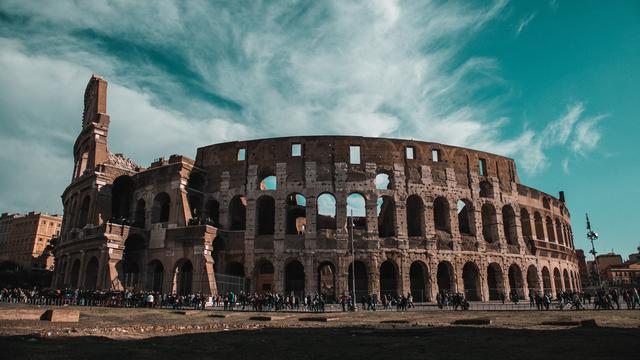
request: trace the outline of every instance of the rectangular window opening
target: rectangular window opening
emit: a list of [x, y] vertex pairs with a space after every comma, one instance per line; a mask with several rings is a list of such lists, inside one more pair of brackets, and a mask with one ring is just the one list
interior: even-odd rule
[[479, 170], [480, 176], [486, 176], [487, 174], [487, 169], [486, 160], [484, 159], [479, 159]]
[[415, 148], [412, 146], [407, 146], [406, 149], [405, 153], [406, 157], [407, 160], [411, 160], [415, 159]]
[[240, 161], [245, 161], [246, 157], [246, 149], [244, 148], [240, 148], [239, 150], [238, 148], [237, 160]]
[[302, 145], [298, 143], [296, 143], [291, 145], [291, 156], [294, 157], [298, 157], [302, 156]]
[[353, 164], [360, 164], [360, 146], [354, 145], [352, 146], [350, 146], [350, 163]]
[[432, 152], [432, 160], [433, 162], [437, 162], [441, 161], [440, 150], [436, 149], [433, 149]]

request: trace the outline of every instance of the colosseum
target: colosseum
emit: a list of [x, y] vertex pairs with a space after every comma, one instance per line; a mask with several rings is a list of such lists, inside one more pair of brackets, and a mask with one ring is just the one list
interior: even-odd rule
[[75, 165], [71, 183], [63, 193], [64, 219], [60, 238], [55, 249], [56, 262], [53, 286], [92, 289], [136, 289], [181, 293], [198, 292], [216, 294], [239, 289], [255, 292], [270, 291], [289, 294], [324, 294], [330, 301], [354, 289], [358, 298], [364, 294], [412, 294], [415, 302], [434, 301], [438, 291], [464, 292], [470, 301], [487, 301], [498, 299], [501, 293], [528, 296], [531, 291], [555, 291], [580, 288], [569, 213], [562, 191], [558, 198], [521, 184], [514, 160], [502, 156], [454, 146], [410, 140], [345, 136], [300, 136], [220, 143], [199, 148], [195, 160], [179, 155], [158, 159], [144, 169], [125, 156], [108, 151], [107, 82], [94, 74], [85, 91], [82, 130], [74, 146]]

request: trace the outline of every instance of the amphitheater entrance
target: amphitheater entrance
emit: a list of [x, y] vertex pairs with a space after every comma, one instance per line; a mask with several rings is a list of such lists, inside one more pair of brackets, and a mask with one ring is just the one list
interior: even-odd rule
[[[504, 285], [502, 271], [500, 266], [496, 263], [492, 263], [488, 266], [487, 273], [487, 282], [489, 293], [489, 300], [501, 300], [501, 294], [504, 294]], [[466, 290], [466, 283], [465, 288]]]
[[539, 279], [536, 267], [534, 265], [530, 265], [527, 270], [527, 284], [529, 289], [530, 295], [531, 295], [533, 291], [537, 291], [536, 292], [540, 290], [540, 279]]
[[554, 282], [555, 288], [556, 293], [562, 290], [562, 281], [561, 277], [560, 272], [557, 268], [555, 268], [553, 274], [554, 278]]
[[274, 269], [272, 263], [266, 260], [265, 260], [257, 265], [256, 270], [256, 292], [268, 292], [272, 290], [273, 282], [273, 277]]
[[174, 282], [175, 286], [174, 291], [179, 295], [186, 295], [192, 293], [193, 271], [193, 266], [190, 260], [184, 259], [179, 261], [175, 269]]
[[364, 296], [368, 296], [369, 292], [368, 275], [366, 265], [360, 261], [356, 261], [350, 264], [349, 268], [348, 279], [348, 286], [350, 293], [354, 293], [354, 272], [355, 274], [355, 298], [356, 302]]
[[455, 291], [454, 285], [455, 283], [454, 273], [452, 265], [447, 261], [443, 261], [438, 264], [437, 275], [438, 292], [443, 293], [451, 292]]
[[97, 285], [98, 273], [98, 260], [96, 257], [92, 257], [88, 263], [85, 272], [84, 289], [91, 290], [95, 290]]
[[469, 301], [479, 301], [482, 299], [481, 292], [481, 285], [478, 267], [472, 262], [467, 262], [463, 268], [463, 280], [465, 296]]
[[138, 235], [130, 235], [125, 242], [124, 247], [121, 282], [123, 287], [126, 289], [133, 289], [139, 287], [140, 275], [140, 268], [143, 263], [145, 250], [145, 239]]
[[74, 289], [78, 287], [78, 283], [80, 271], [80, 260], [76, 259], [73, 264], [72, 267], [70, 277], [70, 287]]
[[398, 296], [397, 288], [398, 290], [397, 272], [396, 268], [393, 262], [387, 260], [382, 263], [380, 267], [380, 296], [387, 295], [394, 297]]
[[285, 268], [285, 295], [294, 295], [299, 298], [302, 298], [304, 295], [305, 281], [305, 274], [303, 265], [299, 261], [295, 260], [288, 263]]
[[524, 291], [523, 282], [522, 272], [519, 266], [513, 263], [509, 268], [508, 273], [509, 286], [511, 290], [511, 294], [517, 293], [519, 299], [524, 299], [525, 297]]
[[543, 267], [542, 272], [543, 283], [544, 291], [550, 293], [551, 293], [552, 289], [551, 278], [550, 273], [547, 267]]
[[335, 272], [333, 264], [329, 262], [322, 262], [318, 268], [318, 292], [324, 297], [327, 302], [335, 302], [336, 298], [335, 289]]
[[571, 282], [569, 276], [569, 275], [566, 269], [563, 272], [564, 285], [564, 289], [568, 291], [569, 290], [571, 289]]
[[430, 288], [429, 284], [428, 273], [426, 269], [426, 265], [420, 261], [414, 261], [410, 267], [410, 289], [412, 298], [414, 302], [426, 302], [430, 301]]
[[159, 260], [155, 260], [150, 262], [148, 266], [149, 271], [148, 272], [148, 289], [154, 291], [161, 292], [163, 289], [164, 272], [164, 268], [162, 264]]

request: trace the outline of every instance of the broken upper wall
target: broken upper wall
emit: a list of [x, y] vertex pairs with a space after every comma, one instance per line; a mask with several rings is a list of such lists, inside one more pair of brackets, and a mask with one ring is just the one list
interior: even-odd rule
[[[513, 159], [489, 153], [448, 145], [410, 140], [345, 136], [301, 136], [253, 140], [249, 141], [215, 144], [197, 149], [196, 165], [206, 171], [208, 179], [207, 190], [213, 192], [220, 190], [221, 177], [224, 172], [229, 172], [229, 188], [238, 188], [245, 184], [249, 165], [258, 165], [257, 175], [259, 178], [269, 175], [276, 175], [277, 163], [286, 163], [286, 179], [287, 183], [298, 182], [304, 185], [306, 163], [315, 162], [316, 180], [320, 182], [334, 181], [336, 163], [348, 164], [350, 181], [357, 181], [364, 172], [367, 164], [375, 164], [376, 171], [393, 173], [394, 165], [404, 167], [404, 173], [410, 183], [420, 183], [422, 176], [422, 169], [425, 165], [430, 168], [435, 183], [446, 182], [446, 168], [454, 168], [458, 186], [468, 187], [471, 176], [496, 178], [503, 190], [511, 191], [512, 184], [519, 182], [515, 163]], [[360, 158], [359, 164], [350, 164], [350, 146], [359, 146]], [[292, 148], [293, 144], [301, 144], [302, 156], [292, 156]], [[245, 160], [238, 161], [238, 153], [243, 148], [245, 152]], [[413, 159], [409, 159], [407, 155], [408, 147], [413, 153]], [[484, 174], [480, 175], [480, 163], [482, 159]]]

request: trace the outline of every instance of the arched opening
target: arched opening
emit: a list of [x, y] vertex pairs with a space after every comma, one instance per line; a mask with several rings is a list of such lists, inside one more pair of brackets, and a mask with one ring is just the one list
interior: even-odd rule
[[122, 270], [123, 274], [121, 281], [122, 285], [127, 289], [138, 289], [140, 277], [140, 269], [144, 259], [145, 247], [145, 241], [140, 235], [131, 235], [126, 240], [124, 246]]
[[275, 203], [274, 199], [270, 196], [264, 195], [257, 199], [256, 204], [256, 213], [257, 217], [256, 220], [257, 228], [256, 226], [257, 235], [273, 235], [275, 228]]
[[523, 236], [525, 239], [529, 239], [532, 237], [532, 233], [530, 216], [529, 212], [525, 209], [521, 207], [520, 213], [521, 227]]
[[129, 176], [123, 175], [125, 176], [120, 176], [115, 179], [112, 186], [111, 206], [112, 212], [112, 221], [120, 223], [125, 223], [129, 221], [130, 217], [131, 202], [133, 201], [133, 193], [135, 189], [135, 181]]
[[391, 188], [391, 179], [389, 174], [385, 173], [380, 173], [376, 175], [375, 180], [375, 188], [379, 190], [387, 190]]
[[482, 297], [481, 296], [481, 285], [478, 267], [472, 262], [467, 262], [463, 268], [463, 280], [465, 297], [470, 301], [480, 301]]
[[336, 300], [335, 287], [335, 270], [333, 264], [329, 262], [322, 262], [318, 268], [318, 292], [326, 298], [327, 302], [333, 302]]
[[206, 180], [204, 174], [197, 172], [193, 171], [191, 173], [187, 183], [187, 189], [193, 191], [200, 192], [201, 194], [204, 190]]
[[417, 195], [412, 195], [407, 198], [406, 212], [408, 236], [413, 237], [418, 237], [423, 236], [424, 232], [423, 230], [424, 218], [424, 205], [421, 197]]
[[394, 263], [390, 260], [386, 260], [381, 264], [380, 269], [380, 296], [388, 295], [394, 298], [398, 296], [398, 291], [397, 271]]
[[78, 281], [79, 283], [80, 265], [80, 260], [76, 259], [73, 263], [71, 270], [70, 279], [70, 287], [74, 289], [78, 287], [79, 286]]
[[450, 219], [450, 208], [449, 203], [446, 198], [442, 197], [437, 197], [434, 201], [433, 206], [433, 210], [434, 224], [437, 231], [442, 231], [451, 234]]
[[200, 224], [202, 219], [203, 213], [203, 199], [202, 194], [198, 193], [192, 193], [187, 196], [191, 215], [191, 219], [190, 224]]
[[347, 222], [353, 221], [353, 228], [360, 230], [366, 229], [366, 202], [364, 196], [358, 193], [351, 193], [347, 198]]
[[85, 196], [81, 204], [81, 206], [78, 219], [78, 228], [82, 228], [86, 226], [90, 221], [89, 216], [90, 218], [90, 211], [91, 199], [89, 195]]
[[457, 201], [457, 211], [458, 223], [459, 231], [461, 235], [474, 235], [474, 228], [473, 207], [470, 201], [466, 199], [462, 199]]
[[[502, 270], [499, 264], [495, 263], [491, 263], [488, 267], [487, 272], [487, 282], [489, 293], [489, 300], [500, 300], [500, 295], [504, 293], [504, 286]], [[465, 287], [466, 290], [466, 284]]]
[[272, 175], [268, 175], [270, 176], [266, 176], [262, 177], [259, 183], [259, 189], [262, 190], [276, 190], [277, 188], [277, 180], [276, 176]]
[[538, 291], [540, 290], [540, 280], [538, 276], [537, 268], [533, 265], [530, 265], [527, 270], [527, 285], [529, 289], [530, 296], [534, 294]]
[[551, 293], [552, 290], [551, 277], [550, 273], [547, 267], [543, 267], [542, 271], [543, 287], [545, 293]]
[[417, 302], [426, 302], [430, 301], [430, 296], [428, 272], [426, 266], [423, 262], [419, 261], [415, 261], [411, 264], [409, 273], [410, 285], [410, 291], [414, 301]]
[[184, 259], [177, 263], [175, 270], [175, 290], [178, 295], [187, 295], [192, 293], [193, 271], [193, 266], [190, 260]]
[[148, 288], [156, 292], [163, 292], [164, 271], [164, 267], [162, 263], [158, 260], [154, 260], [149, 263], [148, 268], [149, 269], [148, 276], [149, 276], [148, 281]]
[[243, 277], [245, 276], [244, 265], [239, 262], [235, 261], [227, 264], [225, 268], [225, 274], [228, 275], [238, 277]]
[[92, 257], [87, 264], [85, 272], [84, 289], [91, 290], [96, 290], [97, 283], [98, 277], [98, 260], [96, 257]]
[[571, 280], [568, 272], [565, 268], [563, 271], [564, 289], [564, 290], [568, 290], [567, 291], [571, 289], [571, 283], [570, 285]]
[[324, 193], [317, 197], [317, 211], [316, 224], [317, 230], [326, 229], [336, 229], [336, 199], [332, 194], [328, 193]]
[[395, 235], [395, 204], [393, 198], [389, 196], [383, 196], [378, 198], [377, 203], [378, 231], [379, 237], [390, 237]]
[[455, 281], [453, 268], [451, 264], [447, 261], [443, 261], [438, 264], [437, 273], [437, 277], [438, 291], [441, 293], [446, 293], [450, 292], [455, 291], [455, 286], [454, 288]]
[[256, 265], [256, 292], [269, 292], [272, 290], [274, 269], [272, 263], [266, 260], [263, 260]]
[[305, 274], [303, 265], [299, 261], [295, 260], [288, 263], [285, 267], [285, 295], [294, 295], [300, 298], [304, 296], [305, 278]]
[[562, 290], [562, 285], [563, 287], [561, 275], [559, 270], [557, 269], [559, 268], [555, 268], [553, 272], [554, 280], [554, 282], [556, 293]]
[[539, 212], [536, 211], [534, 214], [534, 221], [536, 234], [536, 238], [539, 240], [543, 240], [545, 239], [544, 234], [544, 227], [542, 218]]
[[562, 225], [559, 219], [556, 219], [556, 231], [558, 242], [559, 244], [564, 245], [565, 245], [564, 237], [563, 234], [563, 230]]
[[155, 196], [153, 203], [152, 212], [152, 216], [151, 223], [157, 223], [168, 222], [169, 220], [171, 200], [169, 195], [165, 192], [161, 192]]
[[551, 242], [556, 242], [554, 231], [554, 224], [552, 219], [550, 218], [552, 217], [547, 216], [546, 219], [546, 225], [548, 240]]
[[517, 240], [517, 234], [516, 215], [514, 209], [510, 205], [506, 205], [502, 207], [503, 228], [506, 240], [509, 245], [517, 245], [518, 241]]
[[483, 236], [486, 242], [490, 243], [494, 243], [498, 241], [498, 235], [497, 220], [496, 211], [493, 205], [489, 203], [482, 204], [481, 210], [482, 216]]
[[480, 197], [489, 198], [493, 198], [493, 186], [490, 182], [485, 180], [486, 181], [481, 181], [479, 185], [480, 187], [480, 191], [479, 193]]
[[363, 297], [369, 295], [368, 272], [366, 266], [363, 262], [359, 261], [355, 261], [355, 263], [351, 263], [349, 267], [348, 274], [348, 285], [349, 291], [352, 295], [354, 293], [353, 289], [354, 281], [354, 272], [355, 274], [355, 299], [359, 300]]
[[207, 203], [205, 209], [206, 212], [205, 217], [205, 223], [209, 225], [213, 226], [217, 228], [221, 228], [220, 221], [220, 216], [219, 214], [220, 210], [220, 206], [218, 201], [214, 199], [207, 200]]
[[246, 203], [247, 205], [246, 197], [237, 195], [232, 198], [229, 204], [229, 210], [230, 224], [231, 230], [245, 230], [246, 226]]
[[286, 234], [304, 234], [306, 226], [306, 200], [304, 196], [298, 193], [287, 195], [286, 204]]
[[509, 268], [508, 273], [509, 286], [511, 290], [511, 294], [517, 293], [520, 299], [524, 299], [523, 279], [522, 272], [519, 266], [513, 263]]
[[550, 202], [548, 198], [544, 197], [543, 198], [542, 203], [543, 201], [543, 207], [546, 209], [550, 209]]
[[146, 202], [142, 199], [141, 199], [137, 201], [135, 213], [134, 226], [141, 227], [139, 228], [143, 228], [145, 227], [146, 219]]

